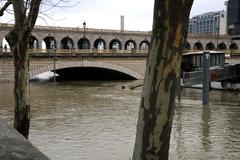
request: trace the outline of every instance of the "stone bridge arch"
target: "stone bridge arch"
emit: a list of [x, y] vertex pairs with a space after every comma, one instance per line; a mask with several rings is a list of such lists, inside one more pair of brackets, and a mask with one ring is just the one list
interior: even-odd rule
[[[136, 79], [143, 79], [144, 77], [145, 76], [141, 74], [126, 67], [125, 67], [111, 63], [99, 61], [76, 61], [74, 62], [57, 62], [55, 68], [56, 70], [61, 69], [69, 68], [84, 67], [101, 68], [109, 70], [111, 70], [123, 73], [128, 75]], [[37, 75], [46, 72], [55, 70], [53, 64], [48, 65], [30, 70], [29, 74], [30, 78]]]

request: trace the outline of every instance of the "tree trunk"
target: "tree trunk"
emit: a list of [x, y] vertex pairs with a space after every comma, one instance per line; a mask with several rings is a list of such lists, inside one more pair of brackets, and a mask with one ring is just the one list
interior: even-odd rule
[[7, 2], [1, 10], [0, 15], [1, 16], [4, 10], [12, 3], [15, 22], [13, 29], [7, 34], [6, 39], [10, 46], [14, 59], [14, 93], [15, 107], [14, 124], [14, 128], [20, 132], [24, 137], [28, 138], [30, 125], [30, 101], [29, 78], [29, 56], [27, 52], [28, 48], [29, 36], [33, 29], [39, 12], [39, 7], [41, 3], [41, 0], [24, 1], [22, 0], [8, 0]]
[[21, 133], [24, 137], [28, 138], [30, 123], [30, 100], [29, 79], [29, 55], [27, 54], [28, 38], [29, 32], [24, 30], [25, 29], [16, 29], [14, 28], [6, 37], [6, 38], [10, 45], [14, 60], [14, 91], [13, 89], [14, 95], [15, 108], [14, 123], [14, 128]]
[[[15, 108], [14, 124], [14, 128], [20, 132], [24, 137], [28, 138], [30, 123], [30, 99], [29, 80], [29, 57], [23, 49], [14, 51], [14, 75], [15, 79], [14, 84], [15, 82], [14, 88]], [[24, 53], [26, 54], [19, 55], [19, 53]], [[20, 48], [22, 47], [17, 47]]]
[[187, 33], [188, 19], [193, 0], [155, 0], [154, 13], [154, 18], [152, 36], [149, 58], [147, 64], [142, 95], [137, 126], [136, 138], [133, 156], [133, 160], [167, 160], [170, 141], [170, 137], [175, 104], [175, 93], [177, 81], [179, 74], [183, 48]]

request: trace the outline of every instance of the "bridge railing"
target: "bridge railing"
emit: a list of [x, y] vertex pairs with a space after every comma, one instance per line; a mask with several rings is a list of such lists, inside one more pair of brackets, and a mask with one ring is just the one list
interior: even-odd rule
[[134, 53], [139, 54], [147, 54], [148, 52], [149, 51], [145, 49], [139, 50], [113, 50], [104, 50], [88, 49], [59, 49], [55, 50], [49, 49], [29, 49], [28, 52], [31, 53], [42, 53], [42, 54], [46, 53], [50, 53], [65, 54], [96, 54], [130, 54]]
[[[79, 54], [133, 54], [131, 53], [140, 54], [148, 54], [149, 52], [149, 50], [147, 49], [136, 49], [128, 50], [110, 49], [103, 50], [91, 49], [55, 49], [57, 50], [49, 49], [28, 49], [28, 52], [33, 54], [37, 53], [38, 54], [50, 53], [65, 54], [74, 54], [72, 53]], [[229, 58], [232, 56], [240, 56], [240, 50], [218, 50], [224, 52], [226, 56], [224, 57]], [[6, 49], [0, 49], [0, 53], [11, 53], [10, 49], [8, 48]], [[200, 50], [184, 50], [184, 53], [202, 51]]]
[[[58, 54], [69, 54], [73, 53], [82, 54], [92, 54], [96, 53], [103, 54], [127, 54], [136, 53], [147, 54], [149, 51], [146, 49], [142, 49], [138, 50], [134, 49], [130, 50], [118, 50], [112, 49], [114, 50], [109, 49], [105, 50], [87, 49], [55, 49], [57, 50], [49, 49], [28, 49], [28, 53], [43, 53], [41, 54], [48, 53], [54, 53], [54, 52]], [[11, 51], [8, 47], [7, 49], [0, 49], [0, 52], [3, 53], [11, 53]]]

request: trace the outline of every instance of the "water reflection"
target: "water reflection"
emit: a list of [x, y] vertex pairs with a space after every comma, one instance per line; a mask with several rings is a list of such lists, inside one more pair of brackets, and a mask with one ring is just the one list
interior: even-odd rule
[[[128, 160], [132, 155], [133, 148], [135, 137], [136, 124], [141, 91], [141, 87], [134, 90], [127, 89], [130, 85], [142, 83], [137, 81], [117, 82], [85, 82], [65, 82], [57, 83], [55, 87], [52, 83], [31, 83], [31, 102], [32, 107], [31, 120], [30, 140], [52, 159], [57, 160]], [[182, 95], [182, 102], [176, 105], [176, 109], [173, 122], [170, 150], [170, 159], [175, 160], [193, 160], [197, 159], [202, 160], [209, 159], [213, 160], [224, 159], [237, 160], [240, 156], [240, 95], [225, 92], [215, 91], [211, 91], [210, 102], [210, 106], [202, 106], [201, 97], [201, 90], [184, 89]], [[12, 84], [0, 84], [0, 117], [5, 119], [12, 124], [13, 111]], [[126, 89], [121, 88], [126, 85]]]
[[[46, 87], [35, 85], [34, 87], [40, 87], [31, 93], [35, 96], [32, 104], [40, 104], [41, 108], [35, 106], [33, 111], [32, 126], [37, 130], [31, 131], [30, 139], [53, 159], [73, 160], [84, 159], [93, 160], [102, 159], [107, 160], [114, 159], [118, 160], [131, 158], [133, 147], [133, 142], [135, 134], [135, 123], [137, 112], [137, 107], [139, 104], [139, 98], [140, 90], [136, 90], [132, 91], [128, 89], [122, 90], [121, 86], [124, 85], [128, 86], [132, 82], [96, 82], [92, 83], [86, 82], [75, 82], [67, 83], [63, 82], [57, 84], [55, 88], [47, 85]], [[42, 135], [48, 135], [44, 141], [42, 139]], [[50, 140], [50, 141], [46, 147], [46, 141]], [[42, 95], [34, 92], [42, 92]], [[48, 104], [46, 104], [46, 99], [48, 99]], [[49, 88], [47, 92], [46, 91], [47, 86]], [[37, 127], [41, 125], [41, 129]], [[60, 152], [64, 150], [65, 152]]]
[[209, 105], [205, 106], [203, 106], [202, 109], [202, 122], [201, 127], [202, 137], [201, 141], [202, 139], [202, 147], [201, 145], [202, 149], [206, 152], [209, 152], [211, 148], [210, 143], [211, 145], [210, 136], [209, 138], [210, 134], [211, 124], [210, 125], [211, 121], [211, 111], [209, 107]]
[[235, 160], [239, 159], [240, 155], [239, 147], [240, 145], [240, 129], [239, 125], [240, 119], [240, 106], [239, 108], [240, 100], [238, 94], [233, 94], [225, 92], [215, 91], [211, 91], [210, 98], [210, 102], [211, 102], [209, 106], [202, 106], [201, 97], [201, 90], [183, 89], [183, 98], [181, 104], [176, 106], [174, 121], [171, 139], [170, 154], [170, 159], [184, 160], [199, 159], [212, 159], [216, 160], [221, 159], [228, 159]]

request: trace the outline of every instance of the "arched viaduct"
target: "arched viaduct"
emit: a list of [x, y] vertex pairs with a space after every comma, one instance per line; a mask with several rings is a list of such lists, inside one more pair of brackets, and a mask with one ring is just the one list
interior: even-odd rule
[[[121, 49], [126, 50], [137, 49], [148, 49], [149, 47], [151, 36], [151, 32], [141, 31], [131, 31], [111, 30], [107, 29], [77, 28], [55, 27], [47, 26], [36, 26], [31, 35], [29, 39], [29, 48], [48, 49], [52, 48], [59, 49], [95, 49], [99, 50], [108, 49]], [[239, 49], [240, 45], [240, 41], [232, 41], [228, 35], [189, 35], [185, 44], [185, 49], [190, 50], [235, 50]], [[9, 24], [0, 24], [0, 47], [4, 48], [4, 38], [13, 25]]]
[[[114, 30], [96, 29], [86, 28], [86, 31], [82, 28], [49, 27], [41, 26], [36, 26], [29, 39], [29, 48], [34, 49], [57, 49], [58, 51], [62, 49], [80, 50], [85, 49], [108, 50], [140, 50], [148, 49], [149, 47], [151, 36], [151, 32], [135, 31], [126, 31]], [[121, 56], [117, 56], [112, 53], [111, 57], [98, 55], [94, 56], [77, 56], [73, 54], [80, 52], [70, 52], [70, 56], [59, 56], [56, 62], [55, 68], [56, 70], [66, 68], [98, 68], [120, 72], [136, 79], [143, 79], [145, 70], [146, 54], [141, 55], [134, 52], [130, 54], [125, 54]], [[189, 35], [185, 44], [185, 50], [238, 50], [240, 46], [239, 41], [232, 41], [229, 36], [209, 35]], [[43, 51], [40, 56], [32, 56], [30, 62], [30, 77], [31, 77], [44, 72], [53, 70], [53, 62], [54, 60], [53, 55]], [[12, 58], [11, 56], [4, 57], [4, 54], [0, 54], [0, 81], [12, 81], [14, 73]], [[0, 47], [4, 48], [4, 38], [12, 27], [12, 24], [0, 24]]]

